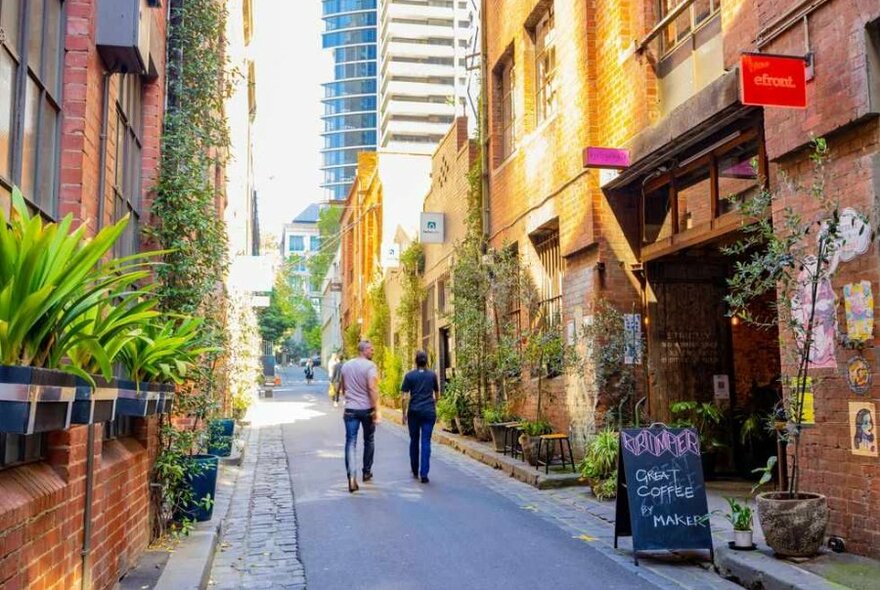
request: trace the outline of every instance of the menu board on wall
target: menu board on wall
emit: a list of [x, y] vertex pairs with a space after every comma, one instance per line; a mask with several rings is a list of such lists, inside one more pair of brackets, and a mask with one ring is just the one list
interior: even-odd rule
[[632, 536], [635, 564], [638, 564], [638, 551], [706, 549], [713, 560], [713, 549], [706, 493], [702, 470], [699, 437], [695, 429], [687, 428], [671, 428], [656, 425], [649, 428], [621, 430], [615, 526], [615, 548], [619, 537]]

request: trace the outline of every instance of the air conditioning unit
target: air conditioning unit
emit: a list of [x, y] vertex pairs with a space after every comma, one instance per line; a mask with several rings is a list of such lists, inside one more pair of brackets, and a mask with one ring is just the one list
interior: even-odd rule
[[153, 16], [151, 10], [152, 0], [98, 0], [97, 21], [97, 49], [108, 70], [117, 73], [135, 73], [143, 75], [148, 72], [150, 56], [150, 40]]

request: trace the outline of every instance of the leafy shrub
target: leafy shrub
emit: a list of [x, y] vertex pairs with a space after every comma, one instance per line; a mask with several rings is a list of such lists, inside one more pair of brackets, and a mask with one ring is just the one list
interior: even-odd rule
[[595, 496], [600, 499], [609, 499], [615, 497], [619, 448], [619, 438], [617, 433], [607, 428], [590, 441], [584, 458], [579, 466], [580, 471], [583, 477], [591, 481], [592, 489]]
[[545, 420], [538, 420], [534, 421], [523, 421], [521, 427], [524, 433], [530, 436], [539, 436], [551, 433], [553, 429], [550, 423]]

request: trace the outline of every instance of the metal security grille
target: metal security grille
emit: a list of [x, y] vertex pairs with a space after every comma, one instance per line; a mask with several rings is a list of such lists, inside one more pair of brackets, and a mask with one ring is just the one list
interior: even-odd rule
[[540, 311], [542, 321], [549, 325], [555, 325], [561, 321], [562, 288], [563, 264], [561, 254], [558, 229], [548, 234], [535, 244], [535, 249], [541, 264], [542, 273], [539, 287], [541, 296]]

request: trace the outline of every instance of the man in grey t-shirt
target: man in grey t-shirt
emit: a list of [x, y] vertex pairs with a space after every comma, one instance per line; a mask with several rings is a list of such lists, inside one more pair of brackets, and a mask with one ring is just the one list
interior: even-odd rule
[[359, 428], [363, 426], [364, 451], [362, 481], [366, 482], [372, 479], [372, 468], [374, 453], [374, 440], [375, 428], [380, 419], [378, 408], [378, 369], [372, 361], [373, 345], [368, 341], [361, 341], [358, 346], [359, 356], [344, 363], [341, 370], [340, 390], [345, 396], [345, 409], [343, 417], [346, 432], [345, 461], [349, 491], [353, 492], [358, 489], [358, 485], [354, 465], [356, 457], [356, 442]]

